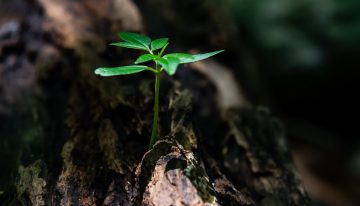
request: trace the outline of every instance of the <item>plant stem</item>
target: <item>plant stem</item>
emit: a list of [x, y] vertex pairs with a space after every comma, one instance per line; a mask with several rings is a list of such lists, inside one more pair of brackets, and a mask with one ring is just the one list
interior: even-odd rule
[[158, 122], [159, 104], [159, 97], [160, 79], [160, 75], [161, 73], [159, 68], [157, 67], [156, 66], [156, 71], [155, 86], [155, 90], [154, 107], [154, 115], [153, 120], [151, 137], [149, 147], [150, 150], [152, 148], [156, 140], [158, 128]]

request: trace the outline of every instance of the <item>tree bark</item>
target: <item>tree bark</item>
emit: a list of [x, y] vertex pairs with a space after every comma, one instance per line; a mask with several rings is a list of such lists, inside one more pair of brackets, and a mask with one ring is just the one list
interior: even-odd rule
[[[302, 185], [287, 148], [281, 123], [264, 108], [244, 105], [240, 108], [219, 105], [213, 93], [222, 93], [215, 81], [197, 70], [188, 70], [180, 74], [179, 81], [163, 75], [160, 92], [160, 128], [159, 139], [151, 150], [147, 151], [152, 118], [154, 76], [148, 73], [118, 78], [99, 78], [92, 73], [96, 67], [113, 64], [120, 65], [129, 63], [136, 52], [105, 47], [114, 38], [114, 31], [144, 31], [144, 25], [140, 12], [136, 5], [130, 0], [83, 1], [61, 0], [41, 0], [28, 2], [20, 1], [2, 2], [3, 8], [19, 9], [17, 14], [1, 12], [0, 45], [2, 57], [0, 61], [0, 119], [10, 126], [1, 128], [0, 133], [8, 142], [14, 141], [17, 146], [12, 152], [3, 151], [14, 160], [7, 174], [15, 173], [18, 178], [9, 178], [0, 197], [0, 205], [204, 205], [310, 205], [310, 201]], [[190, 86], [181, 79], [182, 74], [199, 82], [206, 82], [205, 87], [198, 84]]]

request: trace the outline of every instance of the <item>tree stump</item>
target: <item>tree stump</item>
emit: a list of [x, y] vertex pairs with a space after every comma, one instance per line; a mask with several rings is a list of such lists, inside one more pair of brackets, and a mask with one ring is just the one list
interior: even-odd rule
[[[114, 33], [121, 31], [145, 31], [139, 8], [130, 0], [81, 1], [63, 0], [48, 0], [26, 1], [18, 0], [13, 2], [1, 1], [2, 7], [0, 17], [0, 120], [5, 123], [0, 127], [0, 134], [8, 146], [2, 145], [1, 165], [9, 165], [2, 173], [4, 177], [0, 195], [1, 205], [186, 205], [310, 205], [310, 201], [300, 181], [284, 139], [284, 131], [279, 120], [273, 117], [266, 108], [250, 106], [246, 103], [237, 107], [233, 105], [221, 106], [215, 97], [222, 92], [211, 78], [195, 69], [196, 64], [184, 69], [177, 79], [162, 76], [160, 104], [160, 119], [159, 138], [152, 150], [147, 151], [152, 118], [153, 90], [153, 76], [148, 74], [106, 79], [95, 76], [93, 72], [96, 67], [108, 64], [120, 65], [130, 63], [137, 52], [106, 47], [107, 43], [115, 39]], [[187, 84], [185, 78], [198, 83]], [[210, 63], [204, 63], [203, 67], [207, 68]]]

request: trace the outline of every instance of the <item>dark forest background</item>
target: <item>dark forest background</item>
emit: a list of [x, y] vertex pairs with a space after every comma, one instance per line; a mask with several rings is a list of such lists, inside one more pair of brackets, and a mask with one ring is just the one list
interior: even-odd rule
[[[302, 0], [298, 1], [284, 0], [261, 1], [245, 0], [185, 0], [181, 1], [155, 0], [133, 0], [142, 17], [143, 27], [141, 31], [152, 37], [169, 37], [171, 42], [170, 51], [210, 51], [218, 49], [226, 49], [225, 53], [214, 58], [229, 70], [238, 84], [243, 95], [251, 105], [262, 106], [267, 108], [282, 121], [286, 132], [286, 139], [307, 191], [312, 199], [314, 205], [360, 205], [360, 134], [359, 130], [360, 104], [359, 92], [360, 84], [360, 0]], [[45, 133], [33, 119], [40, 118], [42, 122], [50, 122], [52, 119], [42, 119], [45, 115], [31, 112], [33, 106], [37, 104], [37, 88], [30, 83], [32, 76], [31, 67], [26, 67], [27, 63], [15, 58], [26, 48], [29, 65], [37, 58], [31, 49], [40, 45], [33, 41], [51, 42], [53, 37], [45, 35], [37, 36], [36, 29], [37, 22], [45, 12], [41, 7], [33, 6], [46, 1], [12, 1], [0, 0], [0, 172], [0, 199], [18, 178], [18, 166], [33, 161], [43, 149], [43, 142], [37, 145]], [[55, 111], [66, 107], [66, 100], [61, 98], [62, 94], [54, 94], [53, 99], [45, 103]], [[186, 89], [198, 86], [193, 81], [197, 78], [187, 78], [186, 72], [179, 72], [175, 77]], [[113, 64], [117, 58], [123, 58], [127, 54], [110, 49], [99, 54]], [[99, 33], [111, 39], [116, 39], [116, 29], [103, 29], [109, 25], [98, 25]], [[12, 68], [27, 68], [26, 72], [8, 71], [8, 65], [16, 65]], [[61, 51], [69, 56], [74, 51], [66, 48]], [[72, 64], [78, 60], [69, 58], [64, 64]], [[51, 76], [47, 81], [54, 82], [60, 80]], [[214, 90], [214, 85], [208, 85], [210, 91]], [[55, 91], [66, 91], [67, 87]], [[88, 65], [95, 69], [98, 65]], [[64, 85], [49, 84], [55, 87]], [[65, 115], [60, 112], [56, 116]]]

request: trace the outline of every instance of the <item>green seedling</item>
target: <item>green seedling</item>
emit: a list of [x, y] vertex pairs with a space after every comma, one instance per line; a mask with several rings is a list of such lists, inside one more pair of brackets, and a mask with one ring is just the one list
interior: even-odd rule
[[[205, 59], [224, 51], [222, 50], [200, 54], [195, 54], [195, 55], [183, 53], [172, 53], [163, 55], [165, 50], [168, 45], [168, 38], [160, 38], [152, 41], [149, 37], [140, 34], [127, 32], [119, 32], [119, 37], [124, 41], [111, 43], [110, 45], [127, 48], [146, 51], [147, 53], [140, 56], [137, 59], [134, 63], [136, 65], [131, 65], [116, 67], [103, 67], [95, 69], [95, 74], [102, 76], [107, 76], [126, 75], [145, 71], [149, 71], [155, 73], [155, 89], [154, 108], [154, 112], [151, 136], [149, 145], [149, 149], [151, 149], [155, 142], [157, 137], [158, 126], [159, 100], [160, 75], [163, 70], [169, 75], [174, 75], [177, 69], [180, 64], [191, 63]], [[140, 64], [150, 61], [154, 62], [155, 68]]]

